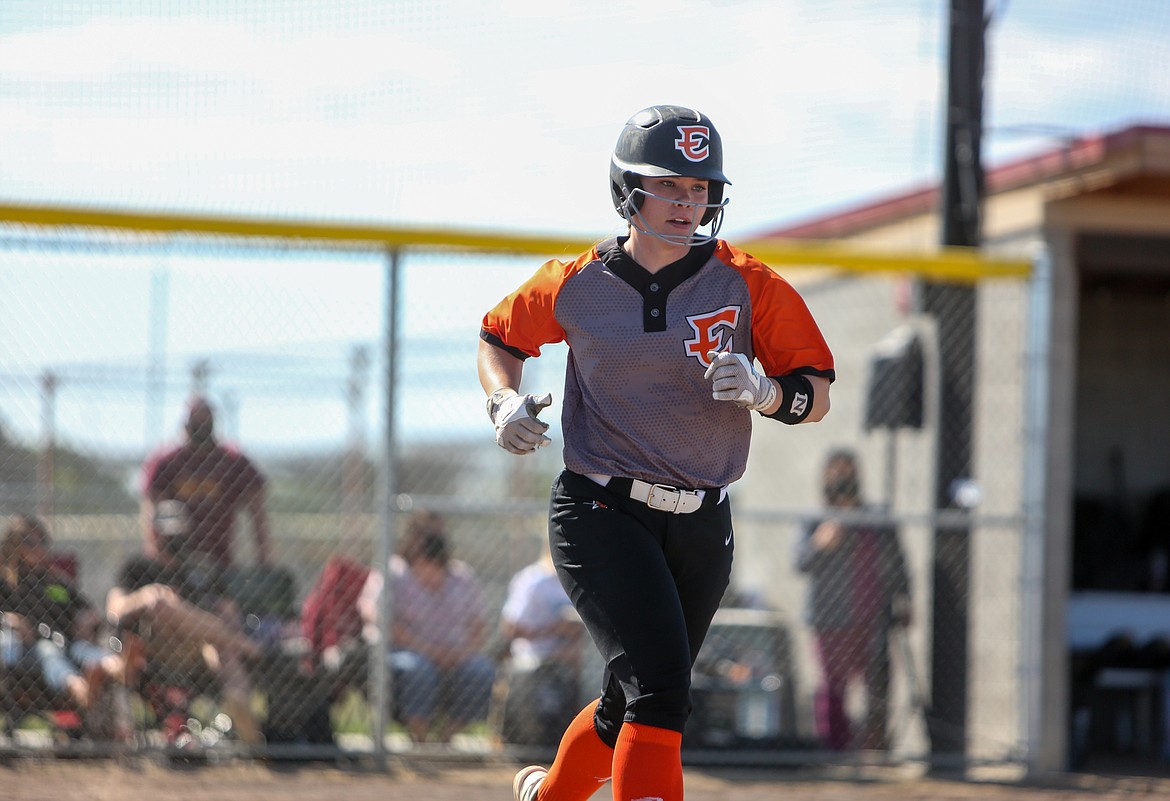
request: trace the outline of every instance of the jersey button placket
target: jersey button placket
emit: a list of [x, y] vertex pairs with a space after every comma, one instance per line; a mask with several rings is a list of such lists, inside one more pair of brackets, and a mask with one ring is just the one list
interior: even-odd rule
[[[643, 293], [644, 304], [643, 309], [644, 319], [644, 327], [646, 331], [665, 331], [665, 322], [664, 311], [661, 306], [665, 303], [665, 297], [657, 297], [663, 288], [661, 282], [653, 281], [646, 284]], [[651, 298], [651, 294], [656, 296]]]

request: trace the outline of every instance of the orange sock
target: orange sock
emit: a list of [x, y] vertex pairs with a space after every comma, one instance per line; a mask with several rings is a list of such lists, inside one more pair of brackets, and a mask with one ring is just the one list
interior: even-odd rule
[[683, 801], [683, 779], [681, 761], [681, 734], [671, 730], [641, 724], [625, 722], [619, 734], [613, 760], [613, 801]]
[[597, 703], [596, 699], [581, 710], [567, 728], [561, 739], [555, 759], [537, 794], [537, 801], [586, 801], [611, 777], [614, 750], [601, 740], [594, 727], [593, 718]]

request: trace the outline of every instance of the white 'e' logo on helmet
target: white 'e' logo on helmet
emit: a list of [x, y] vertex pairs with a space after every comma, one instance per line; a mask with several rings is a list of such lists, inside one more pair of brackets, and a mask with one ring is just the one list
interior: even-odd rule
[[676, 126], [681, 136], [675, 140], [675, 148], [680, 151], [686, 159], [692, 162], [699, 162], [705, 160], [710, 155], [710, 131], [707, 126], [697, 125], [681, 126]]

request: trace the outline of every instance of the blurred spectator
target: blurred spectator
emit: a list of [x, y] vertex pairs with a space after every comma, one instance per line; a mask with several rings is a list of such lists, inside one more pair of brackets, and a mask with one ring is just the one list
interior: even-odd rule
[[159, 553], [162, 528], [176, 526], [187, 531], [189, 551], [226, 566], [233, 562], [237, 515], [245, 509], [250, 517], [257, 563], [265, 565], [271, 562], [269, 528], [265, 502], [265, 478], [249, 459], [233, 446], [222, 444], [216, 439], [214, 412], [209, 402], [200, 395], [189, 399], [184, 427], [185, 440], [181, 445], [167, 447], [148, 458], [143, 471], [141, 522], [147, 555], [153, 557]]
[[517, 572], [510, 581], [507, 596], [501, 612], [500, 631], [509, 646], [509, 654], [513, 664], [536, 666], [550, 661], [577, 667], [581, 659], [580, 649], [582, 626], [569, 598], [556, 575], [550, 556], [546, 550], [540, 559]]
[[10, 520], [0, 541], [0, 609], [4, 616], [5, 663], [30, 667], [52, 692], [65, 694], [78, 709], [89, 710], [97, 699], [100, 690], [109, 679], [125, 684], [134, 682], [138, 658], [130, 652], [117, 653], [101, 642], [100, 618], [89, 603], [75, 588], [75, 579], [54, 562], [48, 528], [41, 519], [30, 515], [18, 515]]
[[504, 741], [512, 743], [554, 745], [580, 708], [579, 693], [583, 625], [555, 572], [551, 557], [546, 546], [540, 559], [517, 572], [511, 580], [501, 614], [500, 629], [507, 651], [507, 693], [501, 732]]
[[[180, 527], [164, 527], [156, 556], [133, 556], [121, 568], [116, 583], [107, 596], [107, 616], [122, 629], [131, 629], [145, 640], [148, 672], [161, 668], [173, 677], [199, 685], [205, 680], [218, 685], [224, 710], [232, 719], [236, 734], [244, 743], [257, 744], [261, 738], [252, 709], [252, 685], [247, 662], [261, 656], [261, 648], [242, 631], [239, 609], [226, 593], [221, 565], [189, 560], [188, 539]], [[179, 732], [167, 731], [168, 737], [174, 738]]]
[[[370, 572], [367, 566], [343, 555], [335, 555], [330, 557], [318, 578], [305, 597], [300, 620], [301, 631], [310, 651], [312, 667], [320, 666], [336, 674], [348, 657], [357, 650], [362, 638], [363, 620], [358, 608], [358, 602]], [[365, 676], [368, 667], [363, 664], [359, 674], [347, 676], [356, 683]]]
[[[857, 458], [851, 450], [841, 449], [828, 454], [822, 474], [822, 489], [827, 512], [824, 518], [807, 524], [798, 543], [796, 562], [799, 570], [809, 575], [806, 620], [814, 630], [816, 649], [822, 672], [822, 683], [816, 693], [814, 713], [818, 735], [827, 749], [840, 750], [852, 747], [886, 749], [890, 677], [889, 640], [892, 628], [910, 624], [909, 580], [896, 528], [886, 523], [867, 522], [864, 517], [876, 515], [876, 510], [867, 510], [862, 502]], [[846, 693], [851, 681], [859, 679], [864, 686], [866, 717], [859, 739], [855, 739], [846, 708]]]
[[[482, 651], [486, 639], [485, 600], [477, 580], [466, 565], [451, 559], [441, 519], [424, 511], [411, 518], [401, 549], [388, 563], [392, 585], [391, 648], [387, 657], [394, 681], [394, 701], [397, 713], [415, 742], [425, 742], [433, 736], [440, 742], [445, 742], [472, 721], [485, 719], [495, 670]], [[382, 571], [372, 570], [358, 602], [367, 634], [376, 641], [377, 612], [382, 596], [384, 581]]]
[[[438, 513], [427, 510], [419, 510], [412, 513], [407, 519], [403, 536], [396, 545], [396, 553], [391, 558], [391, 563], [397, 572], [405, 570], [406, 566], [423, 547], [425, 541], [434, 537], [446, 540], [446, 528], [444, 520]], [[451, 556], [448, 560], [448, 566], [453, 572], [471, 575], [471, 568], [464, 562]]]

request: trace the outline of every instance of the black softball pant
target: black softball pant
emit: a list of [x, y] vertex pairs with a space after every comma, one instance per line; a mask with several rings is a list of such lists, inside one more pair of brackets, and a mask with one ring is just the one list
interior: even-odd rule
[[730, 501], [719, 502], [719, 490], [709, 493], [701, 509], [686, 515], [656, 510], [615, 492], [582, 475], [565, 470], [554, 481], [550, 505], [549, 539], [553, 561], [560, 579], [606, 664], [602, 695], [594, 721], [600, 737], [613, 747], [622, 723], [628, 721], [682, 732], [691, 709], [690, 688], [691, 669], [730, 579], [733, 547]]

